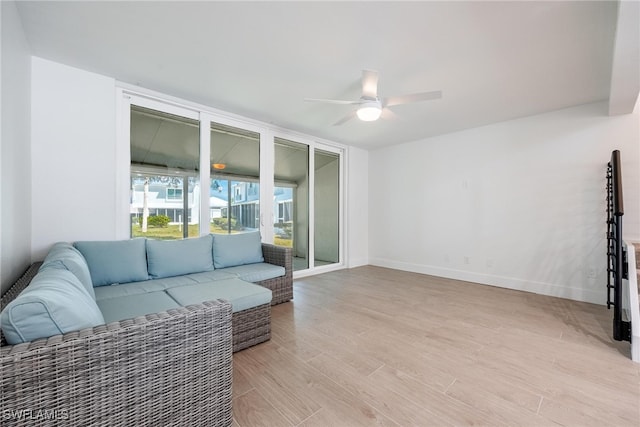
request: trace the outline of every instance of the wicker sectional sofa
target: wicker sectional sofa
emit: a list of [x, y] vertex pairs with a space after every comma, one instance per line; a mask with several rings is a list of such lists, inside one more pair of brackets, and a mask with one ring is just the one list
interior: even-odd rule
[[[105, 312], [103, 323], [13, 344], [8, 344], [16, 339], [3, 323], [2, 344], [0, 351], [1, 414], [2, 425], [231, 425], [232, 353], [270, 338], [270, 306], [292, 299], [291, 250], [260, 243], [264, 264], [281, 267], [285, 274], [253, 282], [270, 291], [270, 305], [263, 292], [257, 292], [258, 297], [237, 295], [233, 285], [247, 283], [238, 279], [261, 278], [258, 263], [224, 267], [166, 277], [151, 276], [145, 280], [94, 287], [96, 305]], [[30, 282], [47, 289], [47, 281], [36, 277], [43, 274], [68, 276], [75, 268], [72, 262], [60, 262], [51, 251], [44, 263], [33, 264], [22, 278], [1, 297], [0, 308], [4, 311], [19, 296], [27, 296]], [[144, 301], [144, 293], [174, 293], [179, 304], [155, 311], [138, 306], [137, 301]], [[162, 256], [155, 256], [155, 273], [170, 274], [179, 270], [167, 265], [164, 247], [160, 246]], [[182, 264], [194, 264], [193, 257], [188, 251], [181, 256]], [[222, 282], [227, 284], [217, 298], [212, 290]], [[149, 273], [154, 271], [151, 254], [147, 253]], [[141, 314], [118, 318], [129, 313], [135, 313], [139, 307]], [[85, 257], [88, 261], [92, 256], [90, 250]], [[152, 308], [164, 306], [151, 304]]]

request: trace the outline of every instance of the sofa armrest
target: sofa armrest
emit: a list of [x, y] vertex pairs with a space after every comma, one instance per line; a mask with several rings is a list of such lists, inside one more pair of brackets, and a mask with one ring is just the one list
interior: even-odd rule
[[[29, 284], [33, 278], [38, 272], [42, 262], [37, 262], [29, 266], [25, 273], [4, 293], [0, 299], [0, 312], [23, 291]], [[5, 344], [4, 338], [2, 344]]]
[[293, 272], [292, 249], [287, 247], [282, 247], [271, 244], [262, 243], [262, 248], [264, 261], [268, 263], [284, 267], [285, 269], [285, 275], [272, 279], [261, 281], [256, 283], [271, 290], [273, 296], [272, 305], [279, 304], [293, 299]]
[[284, 267], [287, 275], [292, 274], [292, 248], [278, 246], [271, 244], [262, 243], [262, 249], [264, 260], [264, 262]]
[[229, 302], [217, 300], [99, 326], [35, 341], [0, 348], [0, 382], [3, 425], [38, 425], [44, 420], [57, 419], [57, 425], [232, 425], [232, 311]]

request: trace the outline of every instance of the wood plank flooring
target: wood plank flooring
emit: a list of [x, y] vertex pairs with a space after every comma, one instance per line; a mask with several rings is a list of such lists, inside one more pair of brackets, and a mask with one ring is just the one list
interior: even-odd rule
[[370, 266], [319, 275], [294, 281], [294, 301], [272, 307], [272, 340], [234, 354], [234, 426], [467, 426], [640, 426], [640, 365], [630, 361], [629, 344], [611, 340], [611, 312], [601, 306]]

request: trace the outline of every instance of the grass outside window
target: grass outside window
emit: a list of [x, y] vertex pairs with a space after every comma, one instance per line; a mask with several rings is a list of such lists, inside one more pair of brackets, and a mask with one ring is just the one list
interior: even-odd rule
[[[139, 224], [132, 224], [132, 237], [144, 237], [162, 240], [169, 240], [182, 239], [183, 235], [182, 226], [177, 224], [170, 224], [166, 227], [148, 227], [147, 232], [143, 233]], [[278, 246], [292, 247], [292, 239], [278, 237], [274, 237], [274, 244]], [[210, 226], [210, 233], [217, 234], [227, 234], [228, 230], [220, 227], [212, 223]], [[190, 224], [189, 226], [188, 235], [194, 237], [199, 236], [199, 224]], [[232, 235], [242, 231], [231, 230]]]

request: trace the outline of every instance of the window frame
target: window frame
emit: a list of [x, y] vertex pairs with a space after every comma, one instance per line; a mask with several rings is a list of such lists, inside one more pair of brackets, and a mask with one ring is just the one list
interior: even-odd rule
[[[309, 269], [294, 272], [294, 278], [342, 268], [347, 265], [347, 239], [345, 219], [347, 206], [346, 193], [346, 174], [348, 147], [342, 144], [320, 139], [265, 123], [245, 118], [199, 104], [172, 97], [124, 83], [118, 82], [116, 92], [117, 99], [116, 106], [117, 123], [116, 134], [116, 161], [117, 167], [115, 208], [117, 212], [116, 218], [115, 237], [119, 239], [129, 238], [130, 228], [129, 208], [131, 183], [130, 132], [130, 109], [132, 104], [200, 121], [200, 166], [199, 177], [201, 190], [209, 187], [211, 175], [209, 162], [210, 156], [210, 127], [212, 122], [258, 133], [260, 137], [259, 224], [263, 242], [273, 242], [274, 202], [273, 197], [274, 187], [282, 185], [273, 179], [275, 137], [309, 145]], [[318, 267], [314, 267], [315, 211], [315, 173], [314, 156], [316, 148], [339, 155], [339, 221], [338, 225], [339, 251], [339, 263]], [[209, 234], [209, 225], [210, 209], [208, 197], [201, 197], [200, 210], [200, 235]]]

